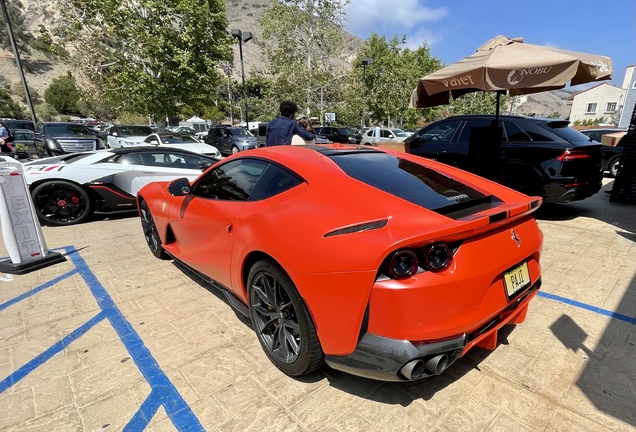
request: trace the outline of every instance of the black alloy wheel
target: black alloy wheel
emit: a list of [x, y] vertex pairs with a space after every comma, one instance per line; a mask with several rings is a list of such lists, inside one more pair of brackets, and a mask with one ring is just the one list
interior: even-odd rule
[[312, 372], [321, 366], [323, 361], [323, 355], [313, 322], [305, 306], [291, 281], [278, 266], [267, 260], [257, 262], [251, 269], [248, 278], [248, 291], [250, 315], [255, 332], [266, 354], [273, 364], [286, 374], [292, 376], [304, 375]]
[[162, 246], [161, 240], [158, 233], [151, 213], [146, 202], [142, 200], [140, 204], [140, 216], [144, 237], [145, 240], [150, 250], [155, 257], [162, 259], [166, 259], [169, 257]]
[[67, 181], [51, 181], [40, 184], [33, 190], [32, 194], [35, 210], [40, 220], [45, 224], [55, 226], [61, 226], [78, 224], [83, 222], [90, 216], [92, 209], [92, 204], [88, 192], [78, 185]]

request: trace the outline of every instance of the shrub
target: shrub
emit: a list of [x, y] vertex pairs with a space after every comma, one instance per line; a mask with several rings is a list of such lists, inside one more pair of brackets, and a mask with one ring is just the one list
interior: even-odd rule
[[55, 78], [45, 92], [44, 97], [46, 103], [50, 105], [62, 114], [77, 114], [78, 110], [77, 103], [80, 97], [80, 93], [76, 86], [74, 78], [71, 75]]

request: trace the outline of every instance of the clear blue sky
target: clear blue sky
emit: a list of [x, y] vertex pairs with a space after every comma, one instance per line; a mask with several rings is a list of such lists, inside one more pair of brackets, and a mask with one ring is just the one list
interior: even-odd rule
[[444, 64], [450, 64], [471, 54], [486, 41], [500, 34], [510, 37], [522, 37], [528, 43], [609, 56], [613, 62], [614, 71], [611, 83], [621, 87], [627, 65], [636, 65], [636, 0], [533, 0], [527, 1], [475, 0], [445, 1], [440, 0], [351, 0], [347, 8], [348, 20], [344, 28], [364, 40], [373, 32], [389, 37], [406, 35], [409, 47], [418, 47], [425, 39], [430, 46], [432, 55], [441, 59]]

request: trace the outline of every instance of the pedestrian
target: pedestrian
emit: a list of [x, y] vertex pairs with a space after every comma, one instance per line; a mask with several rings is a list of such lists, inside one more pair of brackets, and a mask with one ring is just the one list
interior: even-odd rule
[[315, 138], [315, 134], [303, 128], [294, 120], [295, 115], [298, 110], [298, 106], [293, 101], [282, 101], [279, 108], [280, 115], [275, 119], [268, 123], [266, 137], [266, 146], [291, 145], [293, 136], [296, 134], [306, 140], [311, 140]]
[[[294, 136], [293, 134], [291, 145], [311, 145], [316, 144], [315, 138], [310, 140], [306, 140], [296, 133]], [[304, 129], [314, 134], [315, 132], [310, 120], [308, 117], [303, 117], [298, 120], [298, 124]]]
[[0, 121], [0, 152], [15, 152], [16, 150], [11, 143], [13, 141], [13, 137], [9, 129], [5, 126], [4, 122]]

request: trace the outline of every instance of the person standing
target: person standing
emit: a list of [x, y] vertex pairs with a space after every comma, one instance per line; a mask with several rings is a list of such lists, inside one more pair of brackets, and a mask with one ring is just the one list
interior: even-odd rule
[[295, 115], [298, 110], [298, 106], [293, 101], [282, 101], [279, 108], [280, 114], [276, 119], [269, 122], [267, 127], [266, 142], [265, 146], [291, 145], [293, 136], [296, 134], [306, 140], [311, 140], [315, 138], [314, 134], [302, 128], [297, 122], [293, 120]]
[[14, 152], [17, 150], [12, 146], [13, 137], [9, 129], [5, 126], [4, 122], [0, 121], [0, 152]]
[[[316, 139], [309, 140], [303, 139], [299, 134], [295, 134], [292, 139], [291, 145], [311, 145], [316, 144]], [[298, 124], [304, 129], [314, 134], [315, 132], [311, 122], [308, 117], [303, 117], [298, 120]]]

